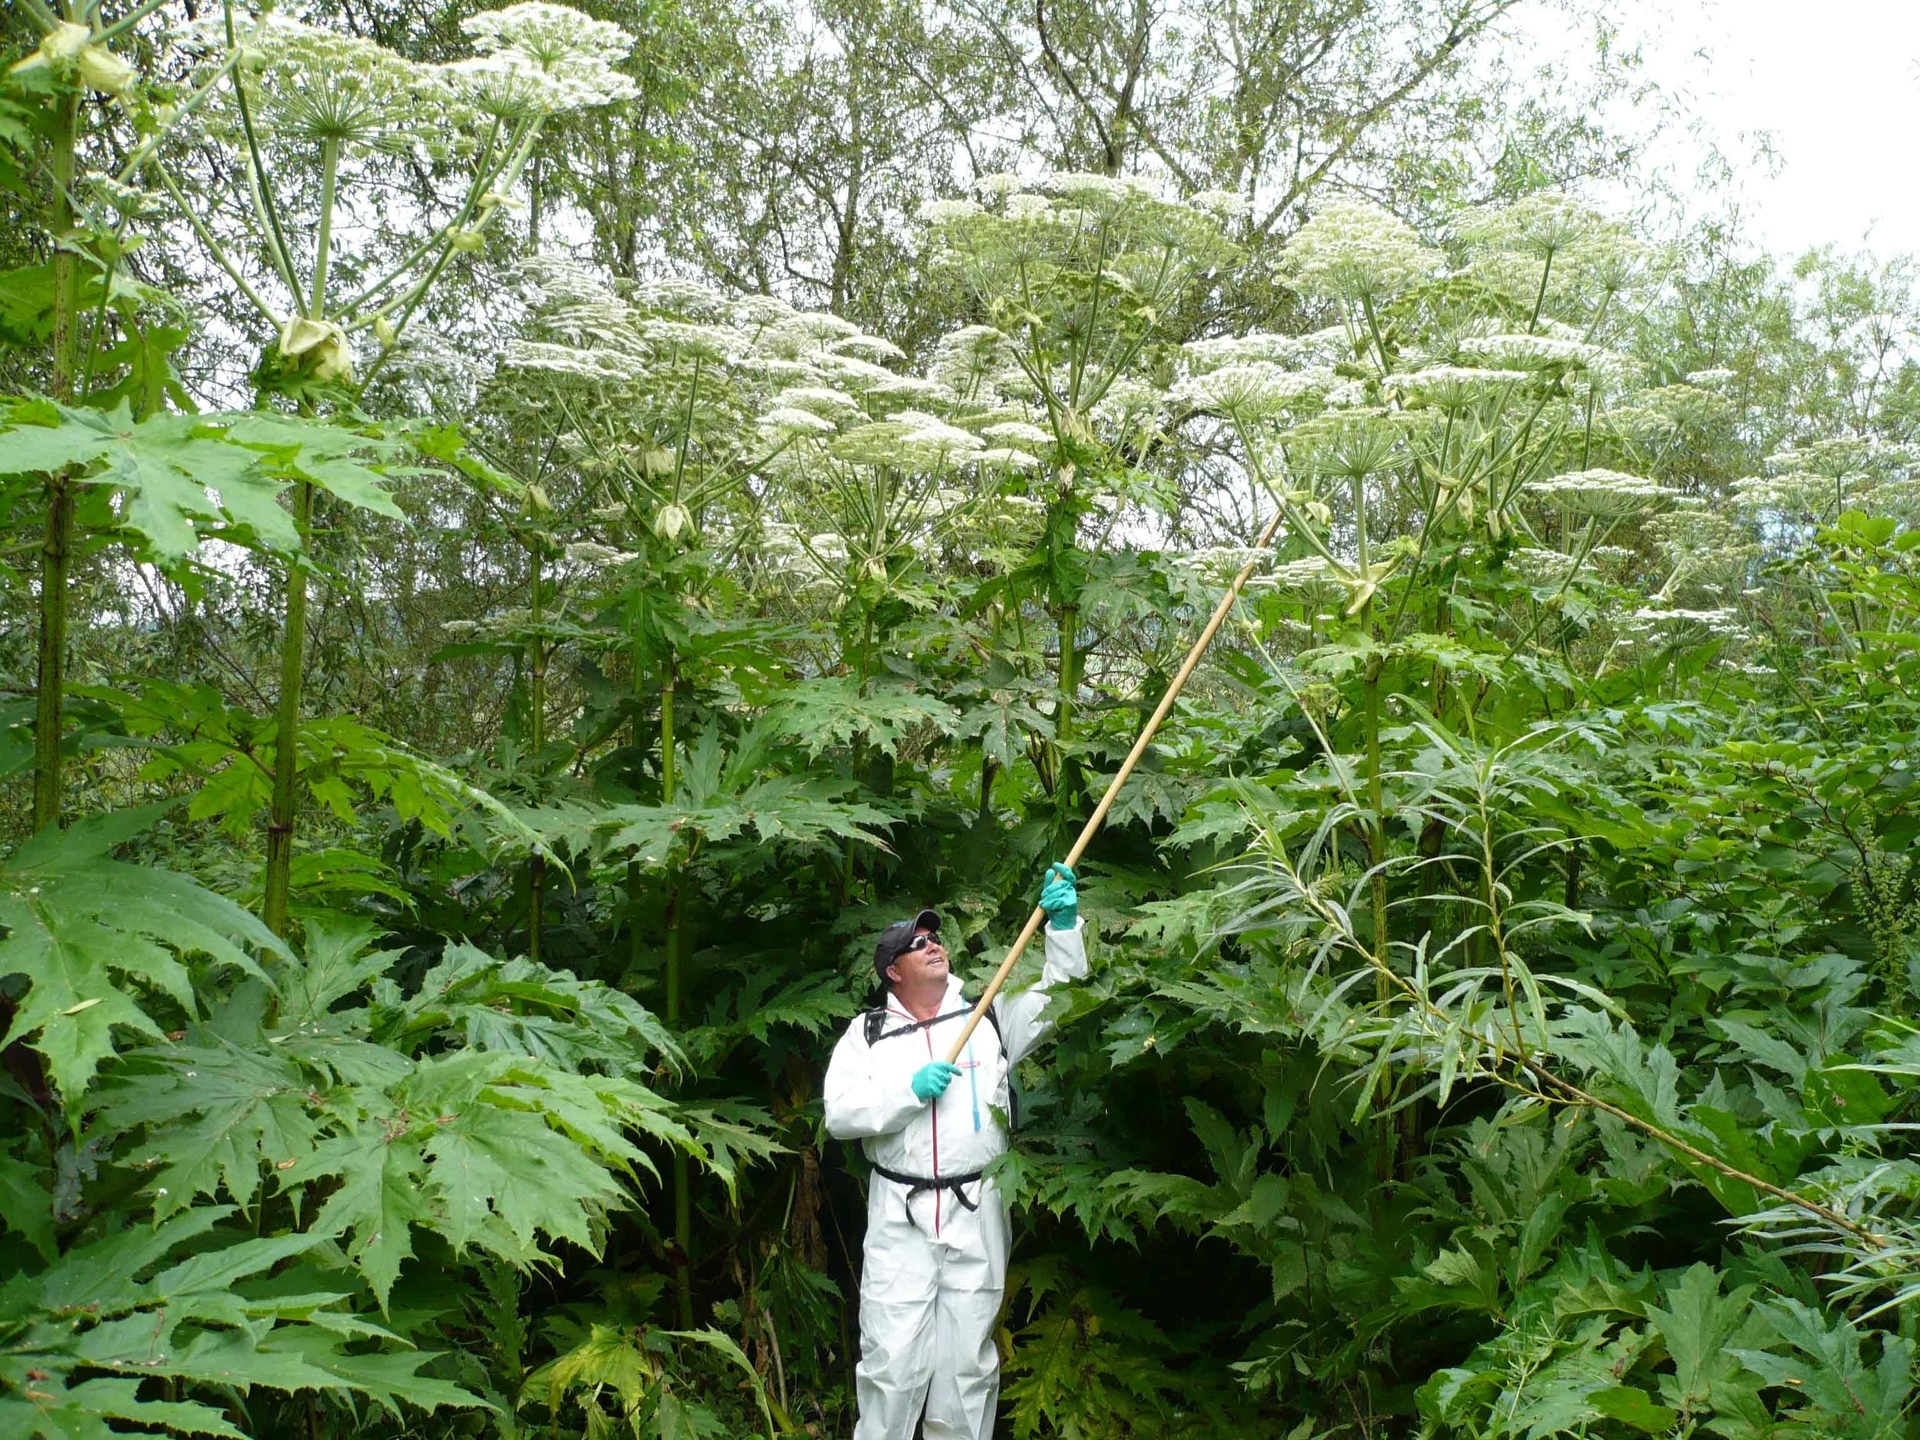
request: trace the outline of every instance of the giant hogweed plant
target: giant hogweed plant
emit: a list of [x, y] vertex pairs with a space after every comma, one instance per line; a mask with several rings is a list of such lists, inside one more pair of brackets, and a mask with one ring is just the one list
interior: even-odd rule
[[[1786, 924], [1781, 874], [1815, 914], [1847, 873], [1879, 956], [1896, 953], [1907, 917], [1897, 762], [1842, 735], [1819, 697], [1766, 712], [1806, 741], [1746, 746], [1705, 717], [1668, 719], [1662, 678], [1713, 671], [1742, 697], [1772, 682], [1752, 630], [1754, 568], [1782, 534], [1698, 511], [1681, 433], [1716, 412], [1714, 375], [1650, 391], [1604, 341], [1639, 262], [1611, 228], [1556, 201], [1466, 224], [1444, 252], [1377, 212], [1338, 209], [1307, 226], [1289, 254], [1297, 281], [1333, 304], [1340, 324], [1318, 335], [1194, 343], [1176, 396], [1226, 428], [1247, 471], [1283, 505], [1293, 548], [1246, 638], [1268, 641], [1266, 697], [1298, 716], [1305, 754], [1284, 769], [1249, 746], [1256, 772], [1207, 796], [1164, 851], [1220, 855], [1237, 832], [1256, 842], [1220, 887], [1148, 907], [1113, 995], [1075, 997], [1078, 1010], [1108, 1011], [1091, 1043], [1116, 1075], [1162, 1053], [1216, 1093], [1240, 1070], [1266, 1090], [1248, 1138], [1197, 1098], [1186, 1105], [1213, 1179], [1085, 1150], [1086, 1107], [1064, 1104], [1063, 1130], [1007, 1172], [1035, 1202], [1099, 1235], [1130, 1240], [1158, 1221], [1228, 1244], [1273, 1273], [1273, 1310], [1254, 1322], [1245, 1378], [1352, 1414], [1356, 1434], [1383, 1420], [1378, 1346], [1417, 1347], [1416, 1316], [1486, 1314], [1500, 1334], [1420, 1392], [1424, 1434], [1652, 1434], [1895, 1433], [1911, 1390], [1909, 1347], [1806, 1304], [1687, 1270], [1634, 1279], [1605, 1248], [1576, 1253], [1564, 1218], [1579, 1205], [1593, 1221], [1697, 1185], [1723, 1214], [1850, 1257], [1849, 1293], [1882, 1299], [1903, 1294], [1905, 1165], [1859, 1152], [1891, 1102], [1865, 1075], [1905, 1076], [1903, 1056], [1853, 1065], [1869, 1015], [1851, 1004], [1867, 978], [1848, 956], [1762, 960], [1816, 922]], [[1861, 563], [1895, 531], [1856, 517], [1831, 538], [1851, 581], [1809, 576], [1852, 683], [1897, 653], [1899, 562]], [[1733, 909], [1707, 969], [1696, 1005], [1725, 1016], [1703, 1026], [1629, 961], [1693, 906]], [[1479, 1149], [1454, 1162], [1428, 1148], [1437, 1116], [1498, 1111], [1476, 1144], [1496, 1152], [1551, 1129], [1523, 1194], [1499, 1201]], [[1375, 1149], [1372, 1188], [1311, 1184], [1341, 1129]], [[1320, 1085], [1279, 1068], [1266, 1037], [1296, 1037], [1320, 1056]], [[1199, 976], [1168, 973], [1186, 938], [1228, 937], [1228, 952]], [[1223, 1073], [1193, 1040], [1214, 1025], [1242, 1037]], [[1757, 783], [1772, 796], [1750, 820], [1722, 818], [1726, 795]], [[1354, 1205], [1411, 1227], [1400, 1242], [1370, 1241]], [[1410, 1241], [1412, 1272], [1386, 1288], [1367, 1278]], [[1889, 1006], [1902, 1005], [1899, 962], [1880, 958]], [[1595, 1308], [1541, 1303], [1571, 1286], [1595, 1293]], [[1700, 765], [1664, 778], [1659, 766], [1692, 749]], [[1475, 1203], [1464, 1209], [1446, 1189], [1463, 1171]]]
[[[1330, 307], [1337, 325], [1304, 341], [1261, 337], [1189, 344], [1180, 398], [1231, 431], [1235, 459], [1280, 508], [1296, 555], [1270, 582], [1304, 597], [1288, 619], [1307, 643], [1289, 643], [1314, 676], [1358, 680], [1357, 705], [1340, 707], [1341, 741], [1357, 748], [1367, 813], [1351, 817], [1366, 837], [1374, 953], [1384, 966], [1392, 948], [1388, 878], [1390, 809], [1381, 750], [1383, 695], [1420, 685], [1428, 708], [1472, 722], [1488, 692], [1521, 680], [1549, 704], [1579, 692], [1574, 646], [1586, 649], [1593, 594], [1605, 584], [1598, 557], [1624, 525], [1675, 496], [1663, 485], [1602, 465], [1625, 449], [1609, 416], [1636, 398], [1632, 363], [1599, 343], [1634, 276], [1638, 253], [1609, 222], [1550, 198], [1477, 218], [1461, 228], [1454, 258], [1426, 245], [1402, 222], [1371, 207], [1336, 203], [1302, 228], [1283, 253], [1301, 295]], [[1463, 605], [1479, 623], [1459, 623]]]
[[[198, 1433], [241, 1434], [215, 1409], [182, 1397], [194, 1386], [311, 1394], [310, 1422], [356, 1393], [383, 1407], [513, 1405], [481, 1368], [418, 1349], [434, 1266], [490, 1259], [514, 1271], [555, 1264], [554, 1242], [598, 1249], [610, 1213], [633, 1203], [628, 1185], [656, 1172], [639, 1139], [696, 1154], [733, 1185], [741, 1162], [767, 1152], [765, 1142], [711, 1112], [682, 1110], [649, 1087], [658, 1067], [682, 1063], [654, 1018], [622, 993], [523, 961], [502, 962], [468, 946], [451, 946], [407, 994], [389, 977], [396, 959], [365, 920], [310, 916], [300, 951], [287, 951], [250, 916], [167, 875], [105, 858], [131, 827], [120, 819], [84, 822], [51, 846], [44, 835], [10, 862], [35, 899], [7, 916], [6, 964], [19, 966], [21, 946], [77, 948], [91, 928], [149, 954], [141, 972], [166, 984], [164, 997], [135, 1012], [111, 991], [78, 998], [67, 1012], [153, 1035], [108, 1062], [95, 1085], [56, 1068], [70, 1116], [43, 1112], [4, 1158], [5, 1214], [19, 1267], [3, 1305], [18, 1361], [0, 1401], [19, 1422], [96, 1432], [108, 1417]], [[241, 1407], [249, 1426], [270, 1429], [297, 1414], [263, 1392]], [[88, 910], [63, 892], [105, 893], [120, 895], [114, 911]], [[65, 1177], [51, 1197], [42, 1184], [51, 1160]], [[51, 1097], [14, 1096], [28, 1114]], [[232, 975], [192, 962], [202, 952]]]
[[954, 273], [987, 322], [963, 370], [971, 393], [1005, 414], [982, 428], [991, 439], [994, 423], [1015, 426], [999, 438], [1037, 459], [1037, 498], [1045, 507], [1037, 543], [991, 597], [1013, 610], [1029, 597], [1041, 598], [1058, 633], [1055, 675], [1042, 779], [1049, 792], [1065, 781], [1069, 800], [1075, 791], [1072, 751], [1090, 618], [1081, 613], [1100, 571], [1095, 527], [1125, 505], [1151, 516], [1169, 509], [1171, 497], [1154, 457], [1170, 436], [1163, 356], [1175, 316], [1237, 252], [1222, 234], [1221, 218], [1235, 212], [1233, 198], [1205, 193], [1189, 204], [1165, 200], [1136, 180], [1071, 173], [1047, 175], [1029, 187], [1012, 175], [987, 176], [976, 186], [982, 198], [934, 201], [922, 210], [937, 238], [936, 260]]
[[[1621, 1259], [1647, 1230], [1687, 1239], [1766, 1197], [1882, 1235], [1894, 1225], [1801, 1169], [1862, 1140], [1841, 1122], [1891, 1114], [1854, 1059], [1898, 1070], [1855, 999], [1897, 972], [1909, 894], [1885, 785], [1848, 766], [1830, 700], [1797, 713], [1820, 753], [1739, 751], [1680, 687], [1761, 685], [1726, 611], [1782, 529], [1708, 526], [1692, 509], [1691, 429], [1717, 424], [1715, 376], [1652, 389], [1609, 349], [1642, 263], [1616, 230], [1553, 198], [1472, 218], [1434, 248], [1375, 213], [1329, 208], [1290, 251], [1289, 268], [1327, 331], [1163, 347], [1164, 319], [1230, 257], [1206, 213], [1101, 177], [1061, 176], [929, 212], [986, 323], [951, 336], [922, 376], [840, 321], [684, 292], [588, 297], [560, 351], [521, 346], [486, 454], [453, 459], [506, 497], [529, 603], [478, 638], [545, 666], [590, 653], [633, 674], [538, 723], [570, 763], [515, 839], [627, 884], [629, 980], [643, 984], [635, 890], [686, 895], [817, 960], [818, 913], [853, 901], [856, 846], [879, 902], [888, 847], [957, 877], [951, 745], [980, 743], [980, 797], [966, 842], [1018, 852], [991, 800], [1059, 793], [1087, 729], [1089, 615], [1145, 571], [1097, 553], [1117, 510], [1157, 524], [1189, 459], [1287, 507], [1291, 550], [1211, 702], [1190, 705], [1164, 756], [1186, 778], [1238, 767], [1156, 857], [1151, 806], [1113, 838], [1115, 906], [1256, 836], [1226, 960], [1196, 976], [1165, 973], [1224, 905], [1193, 893], [1144, 911], [1120, 959], [1075, 995], [1058, 1062], [1084, 1095], [1037, 1094], [1088, 1132], [1148, 1063], [1177, 1066], [1119, 1163], [1014, 1161], [1040, 1201], [1101, 1239], [1138, 1239], [1163, 1222], [1208, 1242], [1208, 1294], [1255, 1273], [1241, 1376], [1356, 1434], [1419, 1417], [1436, 1434], [1892, 1433], [1908, 1391], [1899, 1338], [1661, 1262], [1649, 1278]], [[649, 1038], [620, 1001], [550, 970], [436, 946], [432, 986], [397, 989], [320, 915], [282, 940], [233, 907], [146, 869], [135, 907], [98, 905], [134, 832], [79, 829], [14, 857], [6, 935], [57, 1079], [2, 1179], [23, 1273], [54, 1277], [15, 1318], [53, 1327], [7, 1399], [87, 1423], [233, 1424], [180, 1399], [227, 1363], [230, 1383], [451, 1402], [444, 1376], [507, 1407], [521, 1379], [520, 1267], [611, 1224], [627, 1126], [725, 1170], [739, 1108], [639, 1099]], [[512, 211], [507, 187], [423, 201], [418, 235], [374, 230], [361, 197], [388, 153], [339, 127], [420, 142], [394, 98], [447, 79], [361, 55], [387, 82], [260, 93], [258, 66], [302, 65], [334, 41], [284, 27], [251, 47], [221, 14], [204, 43], [204, 83], [163, 118], [111, 58], [112, 26], [56, 31], [18, 82], [48, 96], [118, 88], [177, 182], [186, 139], [246, 159], [219, 205], [182, 218], [262, 320], [261, 393], [338, 411], [391, 365], [353, 353], [406, 345], [427, 299]], [[93, 499], [92, 534], [145, 549], [173, 505], [175, 549], [277, 525], [282, 557], [303, 548], [277, 497], [332, 457], [340, 487], [379, 493], [378, 435], [280, 413], [248, 422], [170, 415], [176, 380], [139, 345], [156, 298], [80, 275], [87, 242], [47, 272], [112, 343], [53, 399], [127, 397], [135, 422], [165, 418], [191, 455], [123, 426], [85, 455], [49, 449], [18, 490]], [[1121, 1302], [1039, 1267], [1008, 1397], [1020, 1433], [1194, 1422], [1183, 1381], [1231, 1410], [1216, 1320], [1182, 1356]], [[622, 1307], [629, 1271], [549, 1329], [564, 1353], [525, 1393], [557, 1421], [582, 1399], [589, 1429], [698, 1430], [673, 1371], [701, 1349]], [[806, 1068], [774, 1028], [830, 1029], [846, 1001], [816, 974], [782, 991], [787, 956], [724, 956], [705, 977], [705, 1023], [670, 1036], [703, 1064]], [[614, 38], [542, 8], [483, 22], [472, 84], [521, 92], [571, 55], [607, 85]], [[1779, 954], [1838, 893], [1821, 840], [1838, 823], [1863, 839], [1876, 968], [1823, 954], [1803, 974]], [[169, 1208], [162, 1236], [323, 1240], [314, 1252], [232, 1249], [242, 1275], [220, 1302], [150, 1249], [95, 1250], [120, 1216]], [[160, 733], [171, 701], [206, 721], [162, 763], [202, 770], [267, 738], [188, 691], [156, 688], [128, 727]], [[1870, 575], [1808, 584], [1824, 641], [1879, 657]], [[465, 178], [517, 154], [516, 122], [458, 101], [445, 165]], [[482, 1183], [495, 1114], [578, 1204]], [[746, 1281], [728, 1316], [771, 1377], [800, 1330]], [[463, 1243], [487, 1277], [480, 1335], [430, 1283]], [[135, 1285], [76, 1319], [66, 1260], [98, 1256]], [[825, 1278], [738, 1245], [728, 1258], [790, 1277], [823, 1354]], [[307, 1032], [286, 1030], [315, 966], [364, 967]], [[1717, 813], [1715, 800], [1751, 783], [1792, 813], [1777, 832]], [[164, 1335], [157, 1380], [129, 1390], [119, 1342]], [[817, 1185], [796, 1165], [771, 1203], [818, 1227]], [[994, 788], [989, 756], [1030, 756], [1040, 789]], [[472, 1350], [469, 1357], [404, 1357], [370, 1327]], [[1623, 712], [1533, 734], [1533, 716], [1584, 704]], [[406, 790], [393, 758], [347, 777], [379, 796]], [[340, 766], [316, 765], [314, 796], [351, 809]], [[898, 796], [874, 759], [930, 758]], [[458, 795], [429, 786], [412, 819], [443, 819]], [[301, 1423], [299, 1406], [242, 1417], [255, 1430]], [[663, 930], [691, 945], [691, 904], [671, 904]], [[1421, 1117], [1475, 1115], [1429, 1147]], [[6, 439], [74, 419], [33, 408]], [[1729, 859], [1800, 841], [1790, 863]], [[1276, 719], [1252, 735], [1240, 697]], [[325, 500], [303, 553], [324, 552]], [[1576, 1254], [1577, 1223], [1607, 1232]]]
[[[39, 1052], [14, 1105], [32, 1119], [6, 1163], [8, 1227], [23, 1246], [6, 1320], [19, 1357], [1, 1404], [32, 1433], [104, 1433], [113, 1420], [207, 1433], [240, 1434], [220, 1410], [181, 1398], [192, 1385], [368, 1397], [381, 1406], [481, 1403], [471, 1392], [417, 1373], [435, 1357], [394, 1354], [404, 1336], [353, 1312], [368, 1299], [385, 1309], [415, 1222], [444, 1227], [451, 1254], [492, 1252], [510, 1269], [551, 1262], [535, 1232], [594, 1247], [626, 1177], [652, 1167], [626, 1134], [648, 1132], [671, 1148], [699, 1142], [629, 1074], [657, 1031], [631, 1001], [525, 965], [490, 990], [486, 960], [445, 987], [560, 1108], [522, 1107], [507, 1067], [440, 1089], [405, 1086], [415, 1061], [464, 1043], [433, 1028], [368, 1038], [338, 1007], [395, 958], [331, 942], [322, 916], [309, 919], [305, 969], [281, 940], [291, 923], [294, 753], [307, 747], [306, 783], [338, 809], [354, 779], [423, 816], [484, 797], [379, 737], [299, 729], [300, 607], [315, 491], [397, 516], [366, 456], [389, 448], [364, 429], [316, 424], [312, 411], [351, 398], [350, 332], [356, 318], [390, 348], [450, 255], [467, 251], [524, 162], [525, 137], [555, 105], [617, 99], [618, 78], [562, 43], [574, 14], [540, 6], [476, 22], [484, 56], [449, 81], [286, 20], [239, 27], [230, 11], [185, 43], [194, 55], [220, 50], [167, 105], [108, 47], [154, 7], [117, 20], [34, 7], [48, 37], [10, 76], [10, 112], [39, 110], [38, 123], [6, 136], [49, 183], [53, 260], [6, 277], [12, 299], [49, 317], [48, 395], [10, 405], [5, 453], [12, 501], [42, 492], [40, 671], [32, 750], [37, 838], [9, 859], [3, 965], [27, 983], [8, 997], [9, 1039]], [[127, 811], [59, 831], [69, 565], [75, 549], [119, 542], [130, 559], [185, 574], [205, 540], [239, 541], [288, 565], [288, 639], [277, 723], [264, 730], [208, 694], [99, 697], [121, 709], [132, 733], [171, 731], [165, 764], [232, 780], [196, 802], [197, 814], [269, 809], [266, 927], [184, 877], [115, 860], [167, 807]], [[166, 298], [123, 277], [139, 180], [151, 174], [180, 201], [165, 147], [200, 119], [208, 144], [238, 138], [252, 221], [283, 298], [184, 200], [180, 214], [275, 335], [257, 381], [301, 411], [195, 415], [166, 354], [186, 333], [154, 322]], [[355, 158], [429, 122], [422, 105], [467, 91], [520, 115], [505, 152], [482, 151], [468, 204], [395, 268], [348, 302], [335, 293]], [[541, 1113], [544, 1137], [522, 1134], [557, 1188], [537, 1194], [448, 1149], [460, 1108], [490, 1136]], [[319, 197], [302, 266], [279, 186], [307, 144], [317, 146]], [[76, 165], [106, 141], [81, 125], [103, 114], [141, 135], [120, 175], [75, 180]], [[320, 1247], [333, 1279], [304, 1288], [287, 1263]], [[162, 1223], [149, 1242], [115, 1234], [124, 1217], [149, 1210]], [[283, 1020], [346, 1064], [297, 1059]], [[763, 1144], [715, 1117], [708, 1131], [763, 1154]], [[249, 95], [249, 78], [277, 66], [267, 99]], [[118, 110], [81, 105], [88, 92], [116, 97]]]
[[[113, 519], [88, 513], [95, 527], [123, 522], [153, 560], [180, 565], [205, 535], [250, 545], [283, 569], [281, 664], [270, 757], [262, 912], [277, 933], [287, 929], [302, 767], [301, 700], [316, 496], [400, 518], [365, 455], [391, 459], [395, 448], [364, 428], [307, 424], [320, 408], [351, 407], [404, 340], [428, 294], [456, 256], [477, 251], [520, 180], [542, 128], [553, 114], [622, 99], [633, 87], [612, 65], [631, 42], [615, 27], [559, 6], [533, 3], [469, 18], [465, 28], [479, 54], [446, 66], [417, 65], [378, 45], [270, 13], [257, 19], [230, 6], [164, 38], [183, 79], [171, 87], [143, 86], [123, 60], [106, 67], [129, 139], [120, 169], [84, 190], [75, 177], [75, 155], [104, 147], [108, 137], [80, 135], [78, 96], [101, 85], [108, 42], [144, 19], [154, 6], [80, 36], [92, 19], [43, 14], [49, 38], [13, 79], [51, 112], [45, 147], [58, 247], [52, 269], [53, 406], [18, 410], [7, 463], [13, 475], [47, 473], [41, 671], [35, 727], [36, 819], [44, 825], [58, 815], [64, 609], [78, 498], [121, 507]], [[249, 415], [187, 418], [165, 411], [166, 386], [146, 387], [141, 410], [103, 386], [106, 413], [61, 407], [88, 400], [98, 360], [121, 370], [110, 321], [139, 334], [133, 302], [115, 298], [120, 267], [137, 239], [128, 224], [161, 200], [172, 220], [186, 226], [270, 339], [251, 378], [259, 403]], [[417, 235], [387, 234], [379, 193], [422, 158], [455, 167], [465, 183], [456, 197], [424, 196]], [[193, 176], [208, 154], [242, 181], [203, 205]], [[375, 357], [357, 376], [353, 346], [372, 339]], [[84, 298], [74, 272], [83, 260], [93, 276]], [[266, 397], [293, 403], [297, 416], [274, 410]]]

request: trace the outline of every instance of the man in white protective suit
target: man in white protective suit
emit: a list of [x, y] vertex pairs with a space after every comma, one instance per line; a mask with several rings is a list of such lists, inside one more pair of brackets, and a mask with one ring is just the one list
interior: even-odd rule
[[832, 1136], [863, 1141], [872, 1166], [859, 1312], [862, 1351], [856, 1372], [859, 1417], [853, 1440], [911, 1440], [924, 1411], [924, 1440], [990, 1440], [1000, 1384], [994, 1331], [1003, 1296], [1011, 1233], [1004, 1201], [982, 1172], [1008, 1145], [1000, 1117], [1008, 1109], [1010, 1071], [1051, 1028], [1042, 1018], [1050, 985], [1087, 974], [1074, 877], [1065, 865], [1051, 865], [1039, 902], [1048, 914], [1042, 980], [1021, 994], [997, 996], [955, 1065], [944, 1060], [971, 1010], [939, 937], [941, 918], [929, 909], [885, 929], [876, 948], [874, 965], [885, 988], [885, 1005], [857, 1017], [834, 1051], [825, 1082], [825, 1119]]

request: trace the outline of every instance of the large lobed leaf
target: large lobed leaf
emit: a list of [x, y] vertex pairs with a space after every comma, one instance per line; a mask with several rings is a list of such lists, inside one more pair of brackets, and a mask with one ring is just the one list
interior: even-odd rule
[[157, 820], [170, 807], [162, 804], [95, 817], [64, 831], [49, 829], [25, 842], [0, 868], [0, 975], [22, 975], [30, 984], [5, 1040], [25, 1040], [42, 1054], [71, 1114], [77, 1114], [97, 1067], [116, 1051], [115, 1027], [157, 1037], [161, 1029], [145, 1009], [150, 995], [164, 996], [192, 1016], [197, 1005], [182, 956], [204, 955], [225, 966], [264, 978], [252, 952], [281, 953], [282, 944], [256, 917], [184, 876], [151, 866], [115, 861], [107, 853]]
[[351, 1287], [278, 1299], [259, 1292], [252, 1282], [321, 1248], [325, 1238], [317, 1233], [263, 1237], [222, 1226], [232, 1209], [203, 1206], [151, 1228], [138, 1227], [73, 1249], [36, 1275], [17, 1275], [0, 1290], [0, 1327], [13, 1337], [0, 1370], [0, 1431], [10, 1436], [87, 1437], [125, 1433], [109, 1422], [121, 1421], [188, 1434], [241, 1436], [219, 1409], [191, 1400], [160, 1400], [144, 1382], [156, 1377], [245, 1393], [255, 1387], [361, 1395], [394, 1412], [403, 1403], [425, 1408], [482, 1406], [480, 1397], [420, 1371], [437, 1358], [431, 1353], [343, 1348], [355, 1337], [399, 1345], [393, 1335], [344, 1309]]
[[15, 407], [0, 438], [0, 475], [72, 470], [83, 483], [113, 487], [125, 496], [124, 521], [160, 560], [176, 560], [193, 552], [207, 528], [238, 527], [268, 549], [293, 554], [303, 543], [279, 495], [290, 483], [307, 480], [349, 504], [399, 518], [381, 475], [360, 457], [394, 449], [391, 441], [323, 422], [263, 411], [209, 416], [159, 412], [136, 420], [124, 399], [113, 411], [103, 411], [40, 401]]
[[177, 1043], [148, 1048], [129, 1058], [100, 1098], [102, 1119], [132, 1137], [127, 1158], [150, 1169], [155, 1215], [166, 1221], [204, 1197], [256, 1204], [267, 1180], [281, 1192], [315, 1191], [310, 1233], [335, 1240], [384, 1306], [422, 1228], [442, 1235], [459, 1254], [477, 1250], [521, 1268], [550, 1257], [543, 1246], [558, 1239], [594, 1251], [611, 1212], [633, 1203], [626, 1181], [658, 1173], [642, 1139], [699, 1157], [732, 1188], [742, 1163], [772, 1153], [761, 1115], [679, 1107], [639, 1082], [658, 1055], [678, 1064], [678, 1053], [649, 1012], [621, 993], [524, 960], [502, 961], [465, 944], [451, 947], [410, 998], [384, 974], [396, 955], [376, 949], [377, 932], [365, 922], [335, 917], [311, 922], [304, 954], [277, 966], [279, 1014], [269, 1018], [265, 986], [245, 985]]

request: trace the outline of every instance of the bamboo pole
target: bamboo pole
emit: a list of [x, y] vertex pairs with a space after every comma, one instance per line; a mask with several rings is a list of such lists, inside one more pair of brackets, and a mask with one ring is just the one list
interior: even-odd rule
[[[1278, 528], [1284, 512], [1277, 510], [1253, 544], [1254, 554], [1238, 572], [1069, 851], [1063, 863], [1070, 869], [1077, 865], [1151, 741], [1236, 602]], [[1044, 920], [1045, 912], [1036, 905], [983, 994], [973, 1007], [967, 1021], [946, 1058], [949, 1063], [956, 1063], [978, 1024]]]

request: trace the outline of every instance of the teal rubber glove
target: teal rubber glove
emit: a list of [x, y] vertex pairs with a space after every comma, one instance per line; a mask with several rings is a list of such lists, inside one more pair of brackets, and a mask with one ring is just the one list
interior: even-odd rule
[[1068, 930], [1075, 926], [1077, 919], [1077, 890], [1073, 872], [1064, 863], [1054, 863], [1048, 867], [1046, 879], [1038, 901], [1040, 907], [1047, 913], [1051, 929]]
[[958, 1066], [944, 1061], [933, 1061], [922, 1067], [912, 1078], [911, 1087], [916, 1097], [923, 1102], [929, 1102], [944, 1093], [953, 1079], [958, 1073]]

